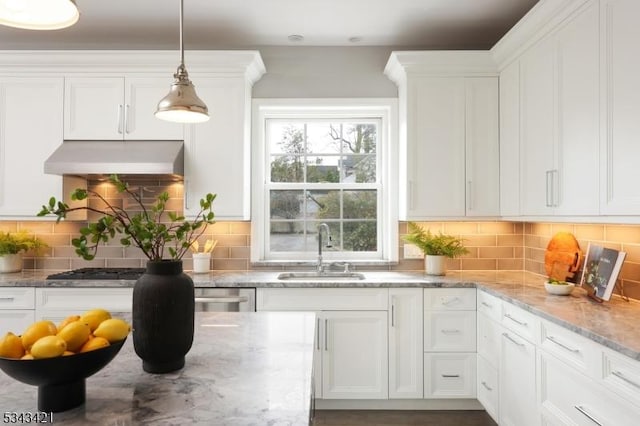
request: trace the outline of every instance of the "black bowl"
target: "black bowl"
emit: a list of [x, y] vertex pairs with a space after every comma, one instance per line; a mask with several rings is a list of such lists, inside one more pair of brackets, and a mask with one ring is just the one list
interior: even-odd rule
[[99, 371], [109, 363], [121, 349], [126, 339], [103, 348], [83, 353], [60, 357], [32, 360], [24, 360], [4, 358], [0, 357], [0, 369], [12, 378], [27, 384], [38, 386], [38, 410], [45, 412], [60, 412], [79, 406], [85, 402], [85, 379]]

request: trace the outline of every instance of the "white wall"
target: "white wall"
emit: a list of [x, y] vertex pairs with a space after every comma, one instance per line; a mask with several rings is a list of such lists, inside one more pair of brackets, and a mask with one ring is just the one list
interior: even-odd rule
[[252, 92], [253, 98], [325, 98], [358, 97], [397, 97], [397, 87], [382, 73], [393, 48], [387, 47], [274, 47], [259, 47], [267, 72], [254, 86]]

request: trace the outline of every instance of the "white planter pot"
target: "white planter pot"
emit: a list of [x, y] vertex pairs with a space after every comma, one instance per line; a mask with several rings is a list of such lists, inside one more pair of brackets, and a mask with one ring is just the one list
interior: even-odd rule
[[19, 272], [23, 269], [23, 261], [22, 252], [17, 254], [10, 254], [0, 255], [0, 273], [4, 273]]
[[427, 275], [437, 275], [441, 276], [446, 274], [446, 265], [447, 257], [443, 256], [425, 255], [425, 271]]

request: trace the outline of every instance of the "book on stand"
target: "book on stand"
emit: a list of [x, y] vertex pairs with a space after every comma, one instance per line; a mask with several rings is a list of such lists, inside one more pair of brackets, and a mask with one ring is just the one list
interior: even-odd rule
[[590, 296], [599, 301], [608, 301], [610, 298], [616, 284], [617, 279], [623, 263], [626, 256], [625, 252], [596, 245], [590, 243], [588, 247], [585, 259], [582, 277], [579, 284], [588, 291]]

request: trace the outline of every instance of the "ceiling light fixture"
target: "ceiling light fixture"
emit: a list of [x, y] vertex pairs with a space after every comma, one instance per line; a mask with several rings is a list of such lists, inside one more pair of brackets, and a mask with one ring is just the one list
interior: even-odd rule
[[12, 27], [33, 30], [53, 30], [66, 28], [75, 24], [79, 18], [79, 12], [74, 0], [0, 0], [0, 24]]
[[168, 95], [161, 99], [154, 115], [158, 118], [166, 121], [182, 123], [201, 123], [209, 120], [208, 109], [206, 105], [197, 95], [195, 91], [195, 87], [189, 79], [188, 73], [184, 64], [183, 18], [183, 0], [180, 0], [180, 45], [181, 61], [174, 76], [175, 80], [172, 84]]

